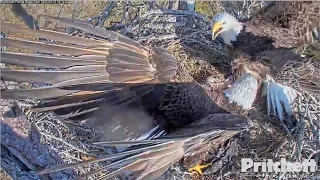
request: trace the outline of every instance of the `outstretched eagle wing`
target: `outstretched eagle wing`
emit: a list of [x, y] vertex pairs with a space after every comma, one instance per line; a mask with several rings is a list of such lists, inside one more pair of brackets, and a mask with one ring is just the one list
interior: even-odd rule
[[[30, 52], [42, 52], [38, 55], [27, 53], [1, 52], [2, 62], [10, 65], [22, 66], [24, 70], [5, 68], [1, 69], [1, 80], [38, 83], [48, 82], [51, 86], [21, 89], [1, 89], [2, 98], [23, 99], [37, 99], [46, 101], [30, 109], [37, 112], [53, 111], [64, 119], [73, 120], [103, 119], [102, 117], [118, 109], [114, 114], [123, 114], [126, 110], [119, 108], [135, 102], [137, 107], [131, 113], [137, 113], [147, 119], [146, 127], [142, 128], [135, 125], [127, 118], [121, 118], [125, 127], [130, 127], [129, 132], [140, 134], [144, 131], [151, 129], [155, 126], [152, 119], [139, 111], [139, 105], [149, 103], [140, 101], [152, 101], [147, 108], [152, 111], [159, 107], [164, 97], [175, 99], [165, 92], [167, 83], [183, 82], [192, 84], [193, 80], [189, 75], [180, 69], [175, 58], [166, 51], [160, 48], [151, 48], [145, 47], [115, 32], [98, 29], [79, 22], [74, 22], [68, 19], [42, 16], [48, 20], [77, 28], [90, 33], [94, 38], [85, 38], [72, 36], [62, 33], [44, 30], [35, 30], [6, 23], [1, 23], [2, 31], [16, 32], [51, 40], [43, 42], [6, 38], [1, 40], [1, 45], [26, 49]], [[50, 68], [55, 70], [50, 71], [35, 69], [36, 68]], [[101, 122], [94, 126], [100, 126]], [[167, 105], [163, 105], [164, 110]], [[135, 119], [144, 119], [140, 117]]]
[[[100, 170], [119, 168], [106, 176], [114, 176], [126, 170], [134, 172], [138, 179], [147, 178], [154, 178], [160, 175], [187, 152], [199, 148], [203, 141], [209, 138], [228, 138], [245, 129], [247, 118], [229, 114], [212, 115], [207, 113], [221, 113], [226, 111], [214, 104], [204, 89], [195, 82], [190, 76], [165, 49], [145, 47], [117, 33], [94, 28], [81, 22], [47, 16], [42, 16], [48, 20], [76, 28], [89, 33], [90, 38], [73, 37], [63, 33], [43, 30], [34, 30], [5, 23], [1, 23], [1, 30], [22, 33], [48, 39], [50, 40], [45, 42], [21, 40], [8, 38], [2, 40], [0, 45], [20, 48], [35, 52], [42, 52], [38, 55], [24, 53], [2, 52], [2, 62], [25, 67], [46, 68], [51, 68], [55, 70], [49, 71], [33, 69], [21, 70], [3, 69], [1, 73], [1, 80], [36, 83], [45, 82], [52, 85], [28, 89], [9, 89], [1, 90], [2, 98], [23, 99], [39, 99], [45, 101], [32, 109], [38, 112], [53, 111], [62, 118], [74, 120], [85, 120], [93, 118], [99, 119], [94, 128], [105, 128], [105, 133], [112, 132], [112, 136], [125, 141], [119, 142], [109, 142], [109, 144], [140, 145], [145, 146], [106, 157], [67, 166], [56, 170], [62, 169], [92, 162], [98, 162], [108, 160], [116, 160]], [[151, 115], [165, 114], [167, 119], [171, 117], [178, 122], [171, 121], [171, 126], [185, 125], [191, 122], [180, 122], [184, 117], [185, 111], [199, 120], [199, 128], [195, 128], [196, 122], [186, 132], [182, 130], [176, 132], [179, 137], [173, 136], [157, 140], [127, 141], [138, 137], [144, 133], [163, 125], [161, 121], [156, 123]], [[127, 118], [115, 118], [113, 128], [109, 128], [100, 122], [112, 118], [112, 114], [128, 114]], [[144, 105], [145, 110], [152, 113], [140, 113], [139, 108]], [[139, 111], [136, 115], [132, 114], [135, 110]], [[158, 132], [148, 136], [155, 137]], [[85, 175], [95, 174], [98, 170]], [[123, 110], [122, 106], [131, 107]], [[197, 133], [189, 130], [197, 129]], [[41, 173], [55, 171], [47, 170]], [[157, 119], [161, 119], [161, 117], [153, 117]]]
[[80, 177], [85, 178], [91, 175], [99, 173], [106, 170], [115, 169], [115, 170], [104, 174], [101, 178], [107, 179], [120, 174], [124, 171], [130, 171], [134, 173], [135, 179], [153, 179], [161, 176], [163, 172], [184, 156], [184, 154], [198, 150], [201, 148], [201, 144], [210, 141], [213, 143], [220, 144], [242, 131], [247, 130], [248, 126], [247, 123], [248, 119], [244, 117], [230, 114], [213, 114], [192, 123], [187, 126], [160, 138], [152, 140], [132, 141], [128, 142], [124, 141], [120, 142], [119, 141], [113, 142], [100, 143], [100, 144], [111, 145], [125, 144], [136, 145], [147, 145], [149, 146], [135, 148], [122, 152], [99, 158], [71, 164], [58, 168], [47, 169], [39, 172], [41, 174], [62, 170], [90, 163], [112, 160], [115, 160], [110, 164], [86, 174]]

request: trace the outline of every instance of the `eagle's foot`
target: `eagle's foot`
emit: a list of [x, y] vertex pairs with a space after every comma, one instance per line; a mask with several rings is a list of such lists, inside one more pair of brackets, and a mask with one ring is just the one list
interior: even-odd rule
[[197, 165], [193, 167], [188, 169], [189, 172], [195, 172], [199, 174], [199, 175], [203, 175], [203, 169], [204, 169], [212, 165], [212, 163], [208, 163], [203, 165], [197, 164]]
[[297, 91], [290, 87], [286, 86], [284, 86], [276, 82], [272, 79], [272, 78], [264, 82], [264, 86], [263, 88], [262, 95], [267, 97], [267, 109], [268, 115], [276, 115], [282, 122], [284, 119], [284, 114], [291, 116], [293, 113], [291, 106], [294, 103], [295, 99], [299, 94]]

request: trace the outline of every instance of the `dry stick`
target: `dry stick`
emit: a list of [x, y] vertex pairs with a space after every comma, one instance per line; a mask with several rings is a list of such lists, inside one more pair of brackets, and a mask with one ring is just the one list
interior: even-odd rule
[[[40, 123], [47, 123], [52, 125], [52, 127], [53, 127], [57, 126], [52, 122], [47, 120], [43, 120], [39, 121], [35, 123], [36, 127], [39, 131], [41, 135], [57, 140], [67, 145], [73, 149], [85, 154], [89, 155], [88, 153], [67, 142], [64, 140], [63, 139], [62, 134], [59, 129], [55, 128], [56, 132], [57, 131], [59, 135], [59, 137], [56, 137], [52, 135], [42, 132], [41, 133], [41, 128], [39, 126]], [[51, 118], [49, 117], [49, 119], [53, 119]], [[43, 116], [46, 117], [48, 116]]]
[[[300, 159], [301, 154], [304, 142], [302, 139], [303, 139], [303, 133], [305, 133], [306, 128], [305, 124], [305, 120], [307, 115], [308, 110], [307, 109], [308, 103], [305, 96], [304, 97], [306, 102], [305, 109], [306, 111], [301, 118], [301, 121], [302, 125], [300, 133], [297, 134], [297, 141], [298, 145], [297, 154], [297, 158]], [[298, 98], [299, 104], [299, 115], [303, 114], [302, 113], [301, 108], [302, 104], [301, 101], [301, 97]]]
[[[39, 131], [41, 131], [41, 128], [39, 126], [40, 122], [42, 124], [51, 124], [53, 128], [54, 127], [55, 127], [55, 124], [52, 122], [47, 120], [43, 120], [45, 121], [37, 122], [35, 124], [36, 126]], [[55, 128], [57, 132], [58, 132], [59, 137], [62, 138], [62, 134], [61, 131], [56, 128]]]
[[[303, 139], [303, 132], [304, 134], [306, 130], [305, 121], [306, 117], [308, 113], [308, 105], [307, 98], [304, 96], [306, 102], [305, 107], [306, 112], [302, 115], [302, 105], [301, 98], [299, 95], [298, 100], [298, 111], [300, 119], [301, 126], [300, 130], [297, 134], [297, 141], [294, 145], [291, 156], [291, 160], [295, 154], [299, 161], [301, 161], [301, 153], [303, 149], [305, 141]], [[282, 172], [278, 177], [278, 179], [282, 179], [286, 172]]]
[[[308, 116], [307, 116], [308, 118], [307, 119], [310, 124], [312, 131], [315, 137], [317, 137], [317, 133], [318, 134], [316, 127], [317, 129], [317, 127], [314, 123], [312, 119], [311, 113], [316, 114], [320, 114], [320, 112], [316, 110], [312, 111], [309, 108], [309, 106], [307, 107], [306, 108], [307, 112], [306, 110]], [[317, 106], [317, 102], [318, 103], [314, 97], [308, 94], [305, 95], [307, 96], [316, 104], [311, 104], [310, 106], [314, 106], [313, 109], [318, 109], [316, 108], [320, 105], [318, 104]], [[320, 117], [316, 117], [319, 118], [320, 118]]]
[[94, 17], [93, 17], [88, 21], [91, 23], [95, 20], [97, 20], [95, 24], [93, 25], [98, 27], [100, 28], [104, 25], [105, 21], [110, 17], [111, 12], [117, 5], [117, 1], [110, 1], [110, 3], [104, 7], [101, 14]]
[[[19, 175], [17, 176], [39, 177], [36, 175], [34, 175], [32, 171], [24, 170], [20, 169], [16, 170], [11, 168], [21, 167], [21, 162], [30, 168], [31, 170], [36, 171], [40, 167], [49, 166], [62, 163], [61, 158], [55, 150], [51, 146], [47, 145], [41, 143], [41, 137], [39, 132], [27, 118], [22, 114], [18, 116], [13, 118], [1, 117], [2, 133], [2, 145], [6, 146], [10, 152], [14, 154], [18, 161], [12, 158], [8, 159], [5, 157], [3, 158], [9, 160], [10, 165], [3, 167], [6, 168], [10, 168], [10, 174], [14, 176]], [[57, 173], [53, 173], [51, 177], [55, 179], [58, 175], [61, 178], [74, 178], [74, 174], [64, 173], [59, 172]], [[34, 157], [42, 153], [41, 158], [36, 158]], [[46, 179], [46, 175], [40, 178]], [[10, 105], [8, 102], [6, 106]], [[1, 109], [2, 112], [4, 105]]]
[[139, 34], [138, 39], [140, 38], [141, 26], [141, 15], [142, 17], [141, 12], [141, 8], [139, 8], [139, 12], [138, 21], [139, 25], [137, 26], [139, 27], [138, 30], [139, 33], [137, 34]]
[[60, 141], [74, 149], [78, 151], [87, 155], [91, 155], [90, 154], [78, 148], [72, 144], [71, 144], [60, 138], [53, 136], [52, 135], [41, 132], [40, 133], [41, 135], [46, 136], [53, 139]]
[[[60, 17], [60, 15], [62, 11], [63, 7], [64, 9], [64, 5], [63, 3], [59, 10], [59, 12], [57, 16], [58, 17]], [[55, 23], [54, 31], [55, 30], [57, 29], [57, 23]]]

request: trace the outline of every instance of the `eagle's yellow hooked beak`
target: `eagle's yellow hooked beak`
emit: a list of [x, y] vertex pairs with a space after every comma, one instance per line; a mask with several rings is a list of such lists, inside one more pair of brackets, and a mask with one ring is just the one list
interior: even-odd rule
[[222, 23], [221, 22], [217, 22], [213, 24], [212, 29], [212, 40], [214, 40], [220, 33], [222, 29]]

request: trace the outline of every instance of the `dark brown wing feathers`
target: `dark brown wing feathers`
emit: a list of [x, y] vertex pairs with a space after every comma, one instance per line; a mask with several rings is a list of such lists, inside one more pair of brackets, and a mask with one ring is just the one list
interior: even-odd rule
[[270, 73], [276, 80], [282, 84], [292, 87], [298, 90], [308, 92], [312, 94], [320, 94], [320, 81], [319, 75], [320, 69], [313, 64], [311, 59], [305, 58], [307, 57], [302, 57], [298, 54], [294, 53], [291, 49], [287, 49], [283, 48], [284, 49], [278, 49], [270, 51], [260, 52], [256, 57], [257, 60], [271, 66]]
[[50, 16], [45, 15], [41, 15], [41, 17], [56, 23], [61, 24], [68, 26], [87, 32], [89, 32], [97, 36], [101, 36], [100, 37], [109, 39], [112, 41], [118, 41], [122, 42], [118, 45], [124, 44], [122, 43], [126, 44], [125, 46], [130, 49], [131, 48], [137, 52], [146, 55], [148, 54], [148, 49], [136, 42], [130, 39], [115, 32], [109, 31], [104, 30], [90, 26], [84, 26], [84, 24], [64, 18], [58, 18]]
[[306, 44], [310, 44], [316, 40], [319, 40], [319, 37], [315, 37], [312, 31], [316, 28], [320, 27], [319, 21], [320, 17], [319, 9], [320, 3], [319, 1], [296, 1], [292, 2], [288, 1], [275, 2], [263, 11], [255, 16], [249, 21], [245, 23], [246, 27], [246, 32], [249, 32], [257, 36], [264, 36], [270, 38], [270, 40], [274, 41], [273, 45], [277, 48], [280, 47], [294, 47]]
[[[182, 127], [191, 122], [197, 121], [202, 122], [203, 130], [198, 129], [199, 137], [188, 139], [196, 135], [188, 130], [181, 139], [172, 137], [150, 145], [150, 142], [146, 141], [147, 147], [125, 152], [99, 159], [79, 163], [56, 169], [59, 170], [93, 162], [109, 160], [126, 155], [132, 155], [121, 160], [113, 162], [102, 170], [125, 163], [123, 167], [105, 176], [113, 176], [125, 170], [136, 172], [137, 179], [154, 178], [160, 175], [194, 146], [198, 147], [204, 140], [213, 135], [231, 131], [230, 136], [245, 129], [247, 119], [241, 116], [226, 114], [207, 116], [211, 113], [226, 113], [226, 111], [213, 102], [207, 91], [197, 84], [172, 55], [162, 48], [153, 48], [145, 47], [134, 41], [117, 33], [96, 28], [78, 21], [74, 21], [63, 18], [58, 18], [42, 15], [45, 19], [90, 33], [91, 39], [70, 36], [66, 34], [43, 30], [34, 30], [23, 28], [19, 31], [17, 26], [6, 23], [0, 24], [3, 31], [18, 32], [49, 39], [49, 42], [44, 42], [6, 38], [1, 40], [1, 46], [7, 46], [25, 49], [32, 53], [39, 52], [39, 55], [24, 53], [18, 53], [6, 52], [2, 53], [4, 63], [26, 67], [32, 66], [31, 70], [21, 70], [3, 69], [1, 73], [1, 79], [7, 81], [45, 82], [52, 85], [36, 88], [11, 90], [7, 89], [1, 89], [2, 98], [19, 99], [40, 99], [46, 101], [32, 108], [33, 111], [40, 112], [52, 111], [64, 119], [71, 120], [88, 120], [97, 131], [112, 132], [121, 124], [117, 131], [112, 134], [108, 133], [104, 138], [109, 139], [114, 135], [119, 140], [136, 138], [158, 125], [170, 134], [178, 127]], [[222, 119], [229, 119], [235, 123], [217, 123]], [[55, 68], [51, 71], [41, 70], [33, 70], [40, 68]], [[40, 173], [50, 172], [52, 170], [45, 170]], [[95, 174], [98, 170], [85, 175]]]

